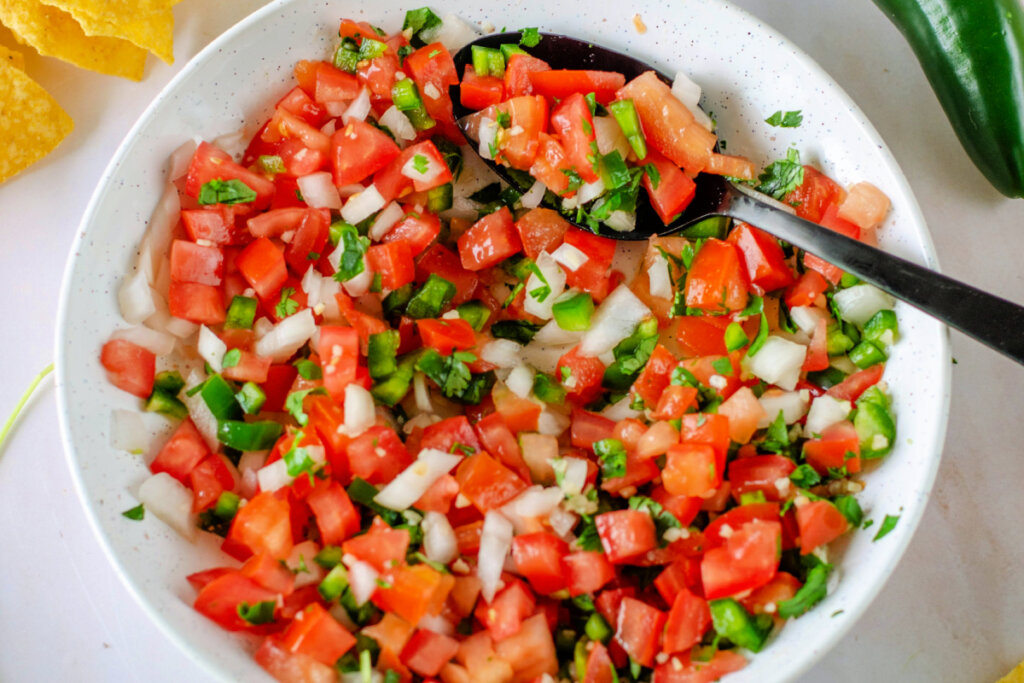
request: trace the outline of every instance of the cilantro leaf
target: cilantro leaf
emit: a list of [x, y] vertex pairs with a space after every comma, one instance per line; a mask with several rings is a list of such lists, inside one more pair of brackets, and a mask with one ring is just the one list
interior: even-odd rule
[[412, 164], [415, 171], [421, 175], [425, 175], [429, 167], [429, 162], [426, 156], [421, 154], [414, 155]]
[[593, 451], [601, 461], [602, 475], [605, 479], [625, 476], [627, 467], [627, 456], [625, 448], [621, 441], [611, 438], [607, 438], [593, 443]]
[[529, 344], [533, 337], [539, 330], [541, 326], [527, 321], [517, 320], [496, 321], [492, 326], [490, 332], [495, 339], [509, 339], [524, 345]]
[[140, 503], [140, 504], [123, 512], [122, 511], [122, 516], [135, 521], [139, 521], [143, 519], [145, 513], [144, 504]]
[[303, 379], [312, 380], [322, 379], [323, 374], [320, 365], [308, 359], [301, 359], [294, 362], [294, 364], [297, 369], [298, 373]]
[[805, 583], [796, 593], [793, 598], [779, 602], [777, 606], [779, 616], [786, 618], [799, 617], [824, 598], [827, 593], [827, 580], [833, 566], [817, 560], [818, 564], [814, 565], [808, 573]]
[[303, 409], [303, 403], [306, 396], [310, 394], [318, 395], [326, 395], [326, 390], [321, 387], [310, 389], [292, 392], [288, 395], [285, 401], [285, 410], [290, 413], [300, 426], [305, 426], [308, 421], [308, 417]]
[[532, 27], [530, 28], [525, 28], [521, 30], [521, 34], [520, 45], [527, 47], [534, 47], [539, 43], [542, 38], [537, 27]]
[[802, 124], [803, 118], [801, 110], [791, 111], [786, 111], [778, 110], [764, 121], [773, 127], [792, 128], [798, 127]]
[[857, 500], [853, 496], [846, 495], [835, 498], [833, 502], [839, 511], [846, 517], [852, 528], [859, 527], [863, 520], [863, 512]]
[[222, 358], [222, 367], [227, 368], [236, 367], [239, 363], [241, 359], [241, 353], [239, 349], [235, 348], [227, 351]]
[[790, 481], [799, 488], [809, 488], [820, 483], [821, 478], [811, 465], [805, 463], [798, 466], [789, 476]]
[[594, 551], [603, 552], [603, 547], [596, 526], [593, 516], [589, 515], [582, 515], [582, 519], [583, 527], [578, 534], [576, 543], [581, 550]]
[[804, 180], [804, 169], [801, 163], [799, 152], [795, 149], [789, 149], [785, 159], [776, 161], [765, 168], [758, 178], [758, 183], [755, 188], [759, 192], [766, 194], [780, 201], [788, 194], [801, 185]]
[[300, 433], [295, 435], [295, 441], [290, 449], [283, 455], [282, 459], [285, 463], [288, 474], [294, 478], [305, 472], [312, 473], [315, 464], [307, 448], [296, 445], [303, 435]]
[[198, 203], [202, 205], [219, 204], [236, 204], [253, 202], [257, 197], [257, 193], [242, 181], [236, 179], [226, 180], [214, 179], [202, 184], [198, 198]]
[[340, 234], [339, 245], [342, 250], [338, 265], [337, 271], [334, 275], [334, 279], [340, 282], [347, 282], [365, 271], [364, 255], [369, 245], [369, 240], [365, 237], [360, 236], [356, 227], [343, 222], [339, 230]]
[[294, 314], [298, 311], [299, 305], [297, 301], [290, 297], [296, 293], [295, 288], [287, 287], [282, 290], [280, 300], [275, 307], [275, 313], [278, 318], [285, 318]]
[[879, 540], [889, 534], [896, 526], [900, 518], [900, 515], [886, 515], [878, 531], [873, 539], [873, 542]]
[[656, 534], [661, 543], [663, 535], [669, 528], [682, 528], [683, 526], [673, 513], [664, 508], [661, 504], [646, 496], [634, 496], [629, 498], [628, 504], [630, 509], [642, 511], [650, 514], [655, 524]]

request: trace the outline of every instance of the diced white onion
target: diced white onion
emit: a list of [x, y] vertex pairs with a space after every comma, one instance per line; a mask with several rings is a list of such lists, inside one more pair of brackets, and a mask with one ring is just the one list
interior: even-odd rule
[[798, 382], [801, 369], [806, 357], [807, 347], [771, 334], [764, 342], [761, 348], [752, 356], [748, 354], [743, 361], [748, 371], [768, 383], [776, 385], [785, 390], [793, 390]]
[[619, 342], [631, 335], [638, 324], [651, 315], [650, 309], [632, 293], [630, 289], [624, 285], [620, 285], [604, 300], [594, 313], [590, 328], [584, 335], [579, 348], [579, 355], [589, 357], [598, 356], [613, 349]]
[[341, 210], [342, 219], [352, 224], [358, 224], [384, 207], [386, 203], [383, 197], [372, 183], [368, 188], [348, 198]]
[[453, 528], [446, 515], [433, 511], [429, 511], [425, 513], [421, 527], [423, 531], [423, 544], [425, 553], [429, 560], [447, 565], [458, 556], [457, 540]]
[[463, 160], [463, 170], [455, 180], [453, 187], [453, 195], [455, 199], [466, 198], [486, 186], [498, 180], [497, 176], [480, 158], [474, 150], [467, 145], [461, 145], [460, 154]]
[[543, 488], [539, 486], [532, 486], [500, 509], [503, 515], [511, 521], [518, 533], [524, 533], [534, 519], [546, 517], [555, 509], [564, 498], [564, 492], [558, 487]]
[[496, 143], [498, 126], [496, 122], [488, 117], [482, 117], [479, 126], [479, 143], [478, 148], [480, 157], [487, 159], [493, 159], [491, 151], [491, 147]]
[[422, 32], [421, 37], [425, 42], [441, 42], [449, 52], [454, 53], [479, 36], [479, 32], [473, 27], [455, 14], [447, 14], [440, 25]]
[[345, 185], [338, 187], [339, 195], [344, 199], [361, 192], [366, 189], [364, 185], [357, 183]]
[[555, 534], [565, 540], [569, 540], [568, 538], [572, 530], [575, 526], [578, 520], [577, 516], [561, 507], [556, 507], [549, 515], [548, 522]]
[[309, 539], [293, 546], [292, 551], [284, 562], [295, 575], [294, 589], [297, 589], [307, 585], [319, 584], [326, 574], [325, 570], [313, 559], [319, 551], [317, 544]]
[[333, 118], [327, 121], [321, 128], [320, 130], [324, 135], [331, 136], [336, 132], [336, 120]]
[[157, 356], [165, 356], [173, 351], [176, 341], [172, 335], [143, 326], [138, 326], [132, 328], [117, 330], [111, 335], [111, 339], [122, 339], [131, 342], [148, 350]]
[[[549, 253], [541, 251], [535, 262], [537, 267], [544, 276], [544, 281], [534, 271], [530, 276], [526, 284], [526, 295], [524, 301], [524, 310], [529, 313], [545, 320], [552, 319], [552, 306], [565, 287], [566, 277], [564, 273]], [[542, 302], [532, 294], [536, 289], [544, 287], [546, 285], [551, 289]]]
[[348, 570], [348, 578], [353, 597], [357, 605], [365, 604], [371, 598], [377, 587], [378, 573], [371, 565], [360, 560], [353, 559], [346, 563]]
[[345, 110], [342, 116], [343, 123], [346, 124], [353, 120], [365, 120], [371, 109], [370, 96], [369, 90], [364, 87], [359, 94], [348, 106]]
[[430, 184], [447, 170], [447, 166], [443, 162], [429, 156], [421, 154], [415, 154], [403, 164], [400, 172], [404, 176], [412, 180], [421, 182], [426, 184]]
[[433, 413], [433, 406], [430, 397], [430, 393], [426, 381], [425, 375], [421, 372], [415, 372], [413, 379], [414, 396], [417, 409], [422, 413]]
[[193, 540], [196, 533], [195, 515], [192, 513], [193, 495], [191, 491], [168, 473], [162, 472], [147, 478], [140, 486], [137, 497], [147, 510], [188, 540]]
[[598, 151], [604, 156], [614, 151], [618, 151], [622, 158], [626, 159], [630, 153], [631, 149], [628, 141], [617, 122], [612, 116], [595, 116], [593, 120], [596, 140]]
[[401, 206], [392, 201], [377, 215], [369, 230], [369, 236], [372, 241], [381, 241], [399, 221], [404, 217], [405, 213]]
[[222, 364], [223, 358], [227, 350], [227, 345], [213, 332], [203, 324], [200, 328], [197, 346], [197, 352], [210, 366], [217, 373], [221, 372], [223, 368]]
[[261, 339], [274, 329], [274, 325], [273, 321], [266, 317], [261, 317], [254, 322], [253, 331], [257, 340]]
[[588, 261], [589, 258], [587, 254], [573, 245], [568, 243], [562, 243], [551, 255], [554, 260], [570, 271], [574, 272]]
[[455, 636], [455, 625], [441, 614], [434, 615], [426, 614], [420, 620], [417, 624], [417, 628], [424, 629], [443, 635], [450, 636]]
[[500, 368], [512, 368], [519, 364], [523, 346], [509, 339], [495, 339], [484, 346], [480, 352], [481, 359]]
[[304, 200], [309, 207], [316, 208], [323, 208], [335, 210], [342, 208], [342, 201], [336, 187], [333, 182], [332, 173], [323, 171], [302, 176], [297, 179], [297, 184]]
[[[333, 101], [329, 102], [325, 102], [323, 105], [328, 115], [332, 117], [332, 121], [337, 118], [344, 117], [345, 113], [349, 107], [348, 103], [344, 101]], [[347, 120], [343, 118], [343, 122], [347, 123]]]
[[815, 331], [820, 320], [828, 317], [828, 313], [820, 308], [812, 306], [802, 306], [789, 309], [790, 316], [792, 320], [801, 331], [808, 335], [812, 335]]
[[398, 139], [408, 141], [414, 140], [417, 132], [407, 116], [395, 106], [391, 105], [381, 116], [379, 122], [393, 133]]
[[665, 299], [672, 300], [673, 296], [673, 291], [671, 278], [668, 264], [664, 258], [658, 257], [648, 270], [649, 288], [651, 296]]
[[345, 387], [344, 418], [345, 429], [348, 436], [355, 437], [361, 434], [376, 423], [376, 413], [372, 395], [360, 385], [352, 383]]
[[150, 284], [155, 284], [159, 260], [166, 258], [171, 240], [172, 234], [180, 219], [180, 205], [178, 191], [175, 185], [168, 184], [150, 217], [145, 235], [140, 246], [140, 253], [137, 268], [145, 273]]
[[840, 400], [826, 394], [814, 399], [808, 412], [804, 430], [807, 435], [821, 434], [829, 427], [846, 419], [852, 410], [852, 406], [849, 400]]
[[317, 328], [315, 320], [311, 309], [306, 308], [279, 322], [267, 333], [255, 343], [253, 350], [258, 355], [271, 358], [276, 362], [282, 362], [291, 356], [304, 344], [310, 339]]
[[199, 391], [190, 396], [188, 391], [204, 381], [204, 374], [195, 369], [189, 376], [186, 382], [186, 391], [180, 394], [180, 398], [186, 405], [189, 411], [189, 417], [212, 451], [217, 451], [220, 447], [219, 440], [217, 436], [218, 421], [209, 408]]
[[874, 315], [879, 311], [893, 308], [895, 301], [890, 295], [872, 285], [864, 283], [836, 292], [833, 299], [843, 320], [861, 327]]
[[243, 473], [248, 470], [257, 471], [262, 468], [268, 455], [268, 451], [247, 451], [242, 453], [239, 460], [238, 467], [239, 471]]
[[636, 221], [636, 213], [619, 210], [614, 210], [603, 222], [603, 224], [619, 233], [631, 232], [635, 229]]
[[261, 491], [274, 492], [281, 488], [290, 484], [294, 479], [287, 471], [287, 466], [284, 460], [282, 459], [274, 462], [259, 469], [256, 474], [259, 485]]
[[524, 208], [531, 209], [538, 207], [543, 199], [546, 191], [546, 187], [541, 181], [536, 181], [527, 192], [520, 197], [520, 202]]
[[462, 460], [462, 456], [446, 453], [438, 449], [428, 448], [422, 450], [415, 461], [401, 472], [374, 497], [375, 502], [390, 509], [402, 511], [412, 506], [440, 477], [449, 472]]
[[573, 347], [570, 345], [558, 346], [540, 342], [532, 342], [521, 349], [521, 361], [527, 363], [538, 370], [549, 374], [555, 372], [559, 359]]
[[172, 183], [186, 174], [192, 159], [198, 146], [196, 140], [188, 140], [176, 149], [170, 156], [168, 162], [168, 182]]
[[306, 293], [308, 305], [312, 308], [322, 301], [320, 294], [322, 283], [324, 279], [314, 267], [309, 267], [303, 277], [300, 284], [302, 291]]
[[632, 408], [631, 405], [632, 399], [631, 395], [627, 393], [622, 399], [608, 406], [600, 412], [605, 417], [616, 422], [629, 418], [639, 418], [643, 413]]
[[559, 326], [555, 320], [552, 320], [547, 323], [535, 334], [531, 343], [561, 345], [568, 345], [578, 343], [583, 336], [584, 331], [573, 331], [565, 330]]
[[[199, 325], [186, 320], [169, 315], [164, 325], [164, 330], [181, 339], [185, 339], [192, 336], [199, 329]], [[149, 319], [147, 319], [147, 324], [149, 323]]]
[[521, 398], [527, 398], [532, 390], [534, 378], [534, 371], [526, 365], [519, 364], [515, 367], [505, 380], [508, 387], [512, 392]]
[[477, 575], [481, 582], [481, 593], [486, 602], [490, 603], [497, 592], [505, 560], [510, 551], [513, 535], [513, 526], [502, 514], [494, 510], [490, 510], [485, 514], [484, 523], [482, 528], [478, 556]]
[[141, 416], [138, 412], [129, 410], [116, 409], [111, 412], [111, 432], [110, 443], [113, 448], [135, 454], [142, 454], [148, 450], [151, 440]]
[[555, 436], [558, 437], [568, 429], [570, 425], [570, 420], [567, 416], [549, 409], [545, 408], [538, 418], [538, 432], [543, 435]]
[[598, 177], [597, 181], [585, 183], [579, 188], [576, 196], [579, 204], [585, 204], [602, 195], [605, 191], [605, 185], [602, 178]]
[[765, 412], [765, 416], [758, 423], [758, 429], [766, 428], [782, 413], [785, 424], [793, 424], [803, 417], [807, 413], [809, 402], [809, 396], [805, 397], [802, 392], [792, 391], [781, 391], [777, 389], [768, 389], [758, 400]]
[[246, 150], [249, 140], [252, 136], [247, 134], [244, 128], [230, 133], [223, 134], [213, 140], [212, 144], [230, 155], [235, 162], [239, 161]]
[[350, 296], [357, 297], [361, 296], [367, 293], [372, 285], [373, 277], [373, 272], [364, 262], [364, 269], [360, 274], [341, 284], [344, 289]]
[[319, 303], [324, 307], [321, 314], [325, 321], [336, 321], [340, 320], [340, 311], [336, 296], [341, 290], [341, 284], [332, 278], [328, 277], [323, 277], [320, 286]]
[[701, 87], [691, 80], [688, 75], [681, 71], [678, 71], [673, 82], [672, 89], [672, 94], [684, 104], [693, 114], [698, 123], [710, 131], [713, 127], [713, 123], [710, 118], [699, 108], [699, 101], [701, 97]]
[[156, 309], [149, 283], [144, 272], [139, 270], [126, 277], [118, 291], [118, 299], [121, 315], [128, 322], [132, 324], [139, 324], [154, 313]]
[[566, 457], [562, 459], [563, 474], [561, 488], [565, 495], [576, 495], [581, 494], [586, 484], [588, 469], [587, 462], [584, 458]]

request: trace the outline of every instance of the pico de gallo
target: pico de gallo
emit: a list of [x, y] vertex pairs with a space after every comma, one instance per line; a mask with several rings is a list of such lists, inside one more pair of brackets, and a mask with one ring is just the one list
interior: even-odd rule
[[[130, 520], [152, 513], [190, 539], [202, 532], [222, 537], [223, 562], [188, 576], [197, 611], [226, 630], [247, 634], [257, 662], [279, 681], [699, 682], [735, 672], [777, 632], [825, 598], [833, 575], [829, 544], [864, 524], [860, 475], [893, 448], [896, 426], [882, 373], [899, 331], [891, 297], [747, 224], [711, 219], [682, 234], [631, 247], [572, 226], [559, 210], [624, 227], [641, 186], [666, 223], [686, 205], [697, 173], [723, 173], [752, 183], [810, 221], [870, 241], [889, 210], [886, 196], [867, 182], [846, 189], [792, 152], [757, 174], [750, 160], [718, 154], [713, 125], [655, 76], [556, 70], [527, 54], [540, 35], [527, 29], [521, 43], [483, 52], [459, 75], [450, 55], [475, 35], [460, 19], [410, 10], [401, 31], [391, 35], [366, 23], [343, 19], [334, 56], [295, 65], [295, 83], [245, 147], [204, 142], [185, 149], [141, 249], [143, 256], [118, 293], [124, 318], [140, 326], [116, 332], [99, 354], [110, 381], [174, 424], [169, 439], [155, 447]], [[474, 155], [453, 115], [452, 92], [475, 109], [479, 151], [533, 177], [526, 193], [499, 182]], [[115, 437], [121, 447], [140, 450], [137, 414], [115, 411]], [[539, 205], [553, 194], [558, 210]]]

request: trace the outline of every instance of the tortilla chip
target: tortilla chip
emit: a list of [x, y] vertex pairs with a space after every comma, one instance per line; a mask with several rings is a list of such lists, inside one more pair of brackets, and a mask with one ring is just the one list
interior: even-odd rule
[[21, 53], [1, 45], [0, 46], [0, 64], [10, 65], [20, 70], [24, 71], [25, 67], [24, 57]]
[[41, 0], [44, 4], [52, 6], [71, 14], [87, 35], [126, 39], [139, 47], [153, 53], [168, 64], [173, 64], [173, 38], [174, 18], [170, 3], [160, 0], [108, 0], [104, 3], [93, 0]]
[[0, 183], [6, 180], [50, 153], [73, 128], [72, 119], [44, 89], [5, 59], [0, 64]]
[[1024, 683], [1024, 661], [1004, 677], [1000, 679], [997, 683]]
[[32, 46], [41, 54], [56, 57], [81, 67], [102, 73], [141, 81], [147, 52], [125, 40], [115, 38], [87, 36], [72, 16], [58, 9], [41, 4], [38, 0], [0, 0], [0, 22], [9, 28], [19, 40]]

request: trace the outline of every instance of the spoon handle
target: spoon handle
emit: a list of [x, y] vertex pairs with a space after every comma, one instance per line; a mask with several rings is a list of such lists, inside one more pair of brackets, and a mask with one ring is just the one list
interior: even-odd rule
[[1020, 363], [1024, 364], [1024, 307], [1018, 305], [795, 216], [741, 192], [735, 192], [723, 213], [756, 226], [795, 246], [819, 256], [887, 292]]

